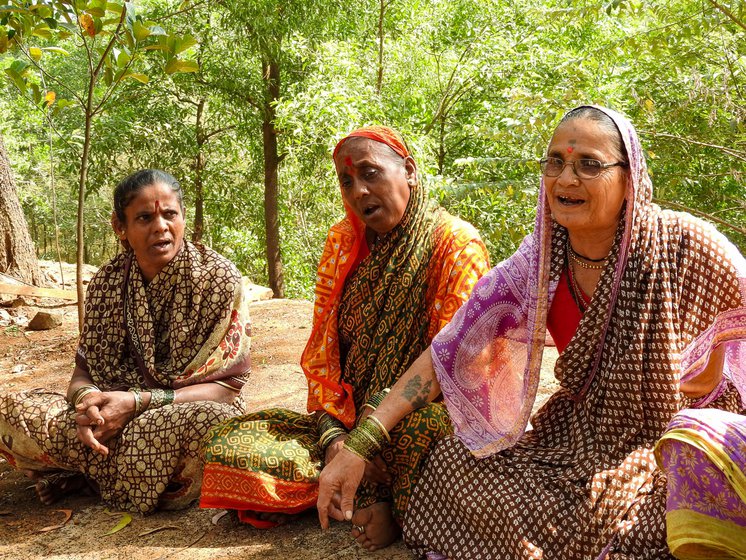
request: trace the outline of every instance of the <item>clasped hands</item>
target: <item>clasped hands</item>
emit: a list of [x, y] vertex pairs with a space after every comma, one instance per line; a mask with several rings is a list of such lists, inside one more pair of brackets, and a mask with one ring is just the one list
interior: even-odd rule
[[75, 408], [78, 439], [85, 445], [103, 456], [108, 456], [109, 448], [104, 444], [121, 433], [127, 423], [133, 419], [135, 415], [134, 397], [131, 393], [124, 391], [108, 391], [100, 392], [96, 391], [87, 394]]

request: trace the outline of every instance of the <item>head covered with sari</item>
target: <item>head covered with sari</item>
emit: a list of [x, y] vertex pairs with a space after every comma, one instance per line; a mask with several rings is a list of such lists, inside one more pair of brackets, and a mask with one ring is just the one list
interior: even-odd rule
[[[345, 202], [346, 218], [331, 228], [318, 270], [313, 329], [301, 360], [309, 385], [308, 409], [326, 411], [351, 428], [361, 405], [371, 393], [390, 385], [427, 346], [431, 339], [463, 301], [455, 292], [443, 296], [441, 272], [455, 263], [449, 261], [469, 246], [484, 247], [474, 227], [452, 217], [430, 202], [424, 187], [413, 179], [409, 184], [409, 200], [399, 223], [382, 237], [372, 253], [366, 241], [366, 226]], [[385, 126], [370, 126], [357, 129], [339, 141], [333, 152], [336, 159], [345, 143], [354, 138], [364, 138], [387, 146], [405, 163], [411, 156], [405, 142], [397, 132]], [[486, 264], [486, 253], [468, 249], [471, 257], [457, 268], [459, 277], [467, 278]], [[340, 330], [356, 329], [355, 342], [340, 353]]]
[[[679, 384], [699, 375], [716, 345], [726, 345], [724, 376], [736, 385], [746, 399], [746, 263], [735, 247], [710, 225], [686, 214], [662, 210], [652, 202], [652, 187], [639, 138], [631, 123], [619, 113], [602, 107], [595, 107], [614, 121], [629, 159], [624, 205], [611, 252], [592, 299], [570, 343], [557, 361], [554, 372], [562, 387], [550, 400], [588, 407], [588, 433], [626, 449], [656, 440], [680, 405]], [[456, 314], [452, 322], [432, 341], [432, 353], [435, 369], [458, 436], [476, 456], [487, 456], [515, 444], [525, 431], [537, 392], [548, 312], [565, 262], [567, 230], [552, 219], [542, 176], [534, 232], [526, 237], [516, 253], [481, 279], [469, 301]], [[608, 405], [617, 390], [620, 405], [613, 423], [603, 416], [609, 411], [594, 413], [590, 402]], [[534, 419], [534, 429], [542, 418]]]

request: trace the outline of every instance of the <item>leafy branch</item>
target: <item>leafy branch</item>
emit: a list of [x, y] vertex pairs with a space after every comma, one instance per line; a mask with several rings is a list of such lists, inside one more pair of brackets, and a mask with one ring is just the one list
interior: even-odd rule
[[640, 134], [655, 137], [670, 138], [684, 143], [716, 149], [730, 156], [746, 162], [746, 152], [737, 150], [724, 146], [703, 142], [683, 137], [669, 133], [665, 133], [653, 131], [640, 131]]
[[684, 211], [689, 213], [706, 219], [730, 229], [743, 235], [746, 235], [746, 228], [740, 227], [718, 217], [700, 210], [694, 209], [679, 203], [667, 200], [662, 200], [654, 198], [653, 201], [662, 206], [666, 206], [678, 210]]

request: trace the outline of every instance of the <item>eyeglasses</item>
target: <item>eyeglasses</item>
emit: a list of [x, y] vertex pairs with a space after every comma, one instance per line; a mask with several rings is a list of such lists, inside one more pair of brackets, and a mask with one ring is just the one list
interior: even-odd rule
[[581, 179], [592, 179], [598, 177], [604, 169], [616, 166], [626, 167], [629, 163], [625, 162], [604, 163], [594, 159], [582, 159], [566, 162], [559, 158], [553, 157], [546, 157], [539, 161], [542, 173], [548, 177], [557, 177], [561, 175], [565, 167], [569, 164], [573, 169], [574, 173]]

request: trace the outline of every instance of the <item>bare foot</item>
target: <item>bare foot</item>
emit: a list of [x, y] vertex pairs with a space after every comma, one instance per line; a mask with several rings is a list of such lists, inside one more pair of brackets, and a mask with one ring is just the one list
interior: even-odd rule
[[352, 518], [352, 535], [363, 548], [372, 551], [387, 547], [399, 538], [401, 534], [401, 528], [395, 520], [392, 513], [390, 504], [386, 502], [378, 502], [368, 507], [355, 511]]
[[64, 497], [75, 493], [81, 490], [90, 490], [85, 477], [81, 472], [61, 471], [49, 473], [41, 473], [29, 470], [23, 470], [24, 474], [33, 480], [37, 481], [35, 485], [35, 490], [40, 501], [45, 505], [50, 505]]

